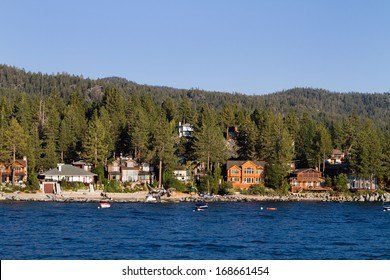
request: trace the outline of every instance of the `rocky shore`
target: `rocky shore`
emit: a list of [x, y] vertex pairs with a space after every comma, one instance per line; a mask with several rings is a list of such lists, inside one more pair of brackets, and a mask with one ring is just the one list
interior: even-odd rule
[[390, 193], [381, 194], [375, 193], [371, 193], [347, 195], [336, 195], [328, 193], [303, 193], [283, 195], [264, 196], [256, 195], [245, 195], [237, 194], [235, 195], [199, 197], [198, 195], [192, 195], [181, 193], [174, 193], [171, 197], [164, 196], [158, 201], [147, 201], [147, 192], [125, 193], [106, 193], [107, 197], [103, 196], [101, 192], [82, 192], [64, 192], [60, 195], [39, 193], [24, 193], [20, 192], [10, 193], [0, 193], [0, 201], [38, 201], [61, 202], [98, 202], [102, 200], [108, 199], [113, 202], [143, 202], [148, 203], [159, 202], [164, 203], [187, 202], [195, 202], [201, 199], [210, 202], [246, 202], [269, 201], [319, 201], [350, 202], [377, 202], [390, 201]]

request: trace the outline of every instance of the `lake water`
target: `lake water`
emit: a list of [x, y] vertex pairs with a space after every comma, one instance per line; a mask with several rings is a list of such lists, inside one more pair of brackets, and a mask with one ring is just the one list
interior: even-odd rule
[[[306, 260], [345, 259], [353, 260], [390, 259], [390, 212], [383, 212], [380, 203], [291, 202], [223, 203], [209, 203], [209, 210], [204, 212], [193, 212], [194, 203], [184, 203], [151, 204], [143, 203], [113, 203], [109, 209], [98, 209], [96, 203], [5, 202], [0, 202], [0, 259], [103, 259], [159, 259], [163, 260], [180, 259], [266, 259], [275, 260], [302, 259]], [[277, 207], [278, 211], [267, 211], [265, 207]]]

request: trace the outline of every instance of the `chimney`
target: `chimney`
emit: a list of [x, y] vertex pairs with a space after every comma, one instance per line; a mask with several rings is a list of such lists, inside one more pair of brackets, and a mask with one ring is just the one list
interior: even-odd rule
[[62, 169], [62, 166], [65, 164], [60, 163], [58, 165], [57, 163], [57, 168], [60, 173]]

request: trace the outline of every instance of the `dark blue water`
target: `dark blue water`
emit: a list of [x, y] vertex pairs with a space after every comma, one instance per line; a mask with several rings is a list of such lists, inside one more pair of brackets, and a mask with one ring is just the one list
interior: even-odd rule
[[[193, 203], [163, 204], [125, 203], [113, 203], [110, 209], [97, 209], [98, 204], [90, 203], [7, 202], [1, 202], [0, 207], [0, 259], [177, 259], [303, 259], [307, 260], [318, 259], [322, 260], [329, 259], [390, 259], [390, 212], [383, 212], [380, 203], [285, 202], [239, 203], [210, 203], [208, 212], [193, 212]], [[261, 207], [278, 207], [277, 211], [261, 210]]]

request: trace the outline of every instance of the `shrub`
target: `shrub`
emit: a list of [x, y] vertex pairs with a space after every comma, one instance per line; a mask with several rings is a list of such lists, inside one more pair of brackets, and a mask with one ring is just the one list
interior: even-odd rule
[[219, 189], [218, 194], [223, 195], [230, 195], [234, 194], [235, 190], [234, 191], [233, 186], [231, 182], [222, 182], [222, 183], [219, 187]]
[[118, 181], [114, 180], [111, 180], [107, 183], [109, 184], [104, 185], [104, 192], [119, 192], [121, 191], [121, 187]]

